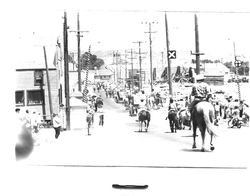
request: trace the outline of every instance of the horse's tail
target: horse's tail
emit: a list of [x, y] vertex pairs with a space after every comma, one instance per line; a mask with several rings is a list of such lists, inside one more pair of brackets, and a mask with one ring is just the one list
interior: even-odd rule
[[213, 111], [211, 110], [206, 111], [208, 112], [203, 111], [203, 116], [207, 129], [207, 130], [210, 135], [217, 136], [217, 135], [214, 131], [213, 123], [214, 115]]

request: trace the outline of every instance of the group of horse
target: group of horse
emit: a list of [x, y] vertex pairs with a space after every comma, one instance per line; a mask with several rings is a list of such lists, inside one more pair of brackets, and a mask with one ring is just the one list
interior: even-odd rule
[[[212, 142], [213, 141], [213, 137], [216, 136], [214, 128], [215, 114], [213, 105], [209, 102], [205, 101], [201, 101], [195, 105], [190, 114], [189, 113], [187, 109], [181, 110], [178, 114], [176, 113], [169, 113], [168, 117], [170, 125], [171, 131], [172, 132], [176, 132], [176, 129], [179, 128], [183, 129], [185, 125], [186, 126], [193, 129], [193, 143], [192, 148], [195, 149], [196, 147], [196, 134], [197, 128], [199, 129], [201, 134], [202, 144], [201, 151], [204, 152], [205, 150], [205, 135], [206, 131], [209, 133], [210, 137], [210, 150], [214, 150], [215, 149]], [[143, 110], [138, 114], [139, 126], [139, 132], [142, 132], [142, 128], [144, 123], [145, 129], [146, 133], [147, 132], [149, 125], [151, 117], [150, 112], [145, 110]]]

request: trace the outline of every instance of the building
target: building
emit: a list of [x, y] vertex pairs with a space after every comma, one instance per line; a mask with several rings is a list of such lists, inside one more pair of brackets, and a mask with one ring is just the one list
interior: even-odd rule
[[205, 80], [206, 83], [214, 85], [224, 85], [227, 80], [228, 76], [229, 76], [230, 72], [229, 68], [228, 68], [224, 65], [221, 63], [207, 63], [203, 65], [203, 68]]
[[107, 81], [111, 80], [111, 79], [114, 74], [111, 70], [105, 69], [101, 69], [97, 70], [94, 70], [94, 80], [97, 81]]
[[[40, 63], [36, 61], [31, 62], [16, 66], [16, 83], [15, 96], [16, 108], [20, 108], [22, 110], [26, 110], [35, 111], [43, 115], [44, 119], [50, 119], [50, 113], [49, 96], [47, 79], [46, 72], [45, 64]], [[54, 113], [59, 113], [59, 106], [62, 102], [62, 85], [60, 85], [59, 71], [52, 63], [48, 68], [50, 84], [52, 103], [52, 108]]]

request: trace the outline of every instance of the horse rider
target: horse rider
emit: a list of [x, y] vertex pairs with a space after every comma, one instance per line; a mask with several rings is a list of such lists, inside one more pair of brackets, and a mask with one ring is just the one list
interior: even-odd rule
[[168, 115], [171, 113], [177, 113], [177, 108], [176, 104], [171, 96], [168, 109]]
[[200, 102], [202, 101], [206, 101], [208, 97], [208, 95], [211, 95], [211, 90], [208, 85], [204, 81], [204, 76], [202, 75], [197, 75], [195, 79], [196, 81], [193, 86], [192, 89], [190, 97], [191, 103], [189, 106], [189, 112], [192, 113], [192, 111], [195, 105]]
[[148, 111], [147, 102], [147, 98], [143, 89], [139, 95], [138, 96], [139, 102], [139, 106], [138, 115], [141, 111], [145, 110], [143, 111]]

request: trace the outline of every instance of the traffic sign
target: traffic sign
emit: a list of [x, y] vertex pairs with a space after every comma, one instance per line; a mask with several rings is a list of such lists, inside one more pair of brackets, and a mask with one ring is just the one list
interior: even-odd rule
[[235, 60], [234, 64], [235, 64], [236, 67], [240, 67], [242, 63], [240, 60]]
[[176, 59], [176, 50], [169, 50], [168, 53], [168, 59]]

